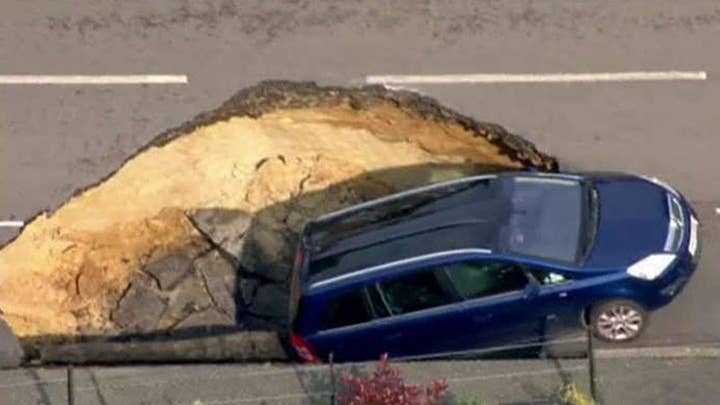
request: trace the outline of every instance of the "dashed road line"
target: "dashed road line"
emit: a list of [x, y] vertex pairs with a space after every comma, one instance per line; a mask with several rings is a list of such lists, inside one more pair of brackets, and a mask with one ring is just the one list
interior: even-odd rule
[[625, 72], [574, 73], [557, 73], [537, 74], [533, 73], [517, 74], [452, 74], [430, 75], [368, 75], [365, 80], [367, 84], [388, 84], [392, 85], [407, 84], [445, 84], [468, 83], [486, 84], [499, 83], [571, 83], [596, 82], [660, 81], [697, 80], [707, 80], [707, 73], [703, 71], [627, 71]]
[[0, 221], [0, 228], [4, 227], [9, 228], [21, 228], [25, 225], [23, 221], [15, 221], [9, 220], [11, 221]]
[[185, 75], [0, 75], [0, 84], [13, 85], [34, 85], [43, 84], [66, 85], [108, 85], [131, 84], [188, 84], [188, 77]]

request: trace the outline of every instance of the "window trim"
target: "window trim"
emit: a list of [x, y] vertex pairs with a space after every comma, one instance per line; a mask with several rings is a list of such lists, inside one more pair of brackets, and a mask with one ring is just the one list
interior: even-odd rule
[[[490, 301], [495, 300], [499, 298], [509, 297], [515, 295], [516, 295], [520, 298], [524, 297], [524, 288], [520, 289], [496, 294], [488, 296], [472, 298], [464, 300], [462, 303], [468, 305], [472, 305], [479, 302], [481, 303], [485, 301]], [[531, 283], [530, 279], [527, 283]]]
[[395, 315], [391, 313], [386, 317], [376, 318], [360, 323], [322, 330], [318, 330], [317, 335], [322, 336], [333, 333], [338, 333], [358, 329], [376, 324], [381, 324], [387, 322], [392, 322], [396, 320], [400, 320], [411, 319], [418, 316], [431, 314], [435, 312], [444, 312], [451, 307], [459, 307], [461, 311], [465, 309], [461, 306], [468, 301], [460, 301], [452, 303], [424, 309], [403, 314], [397, 314]]
[[308, 289], [314, 289], [339, 282], [339, 281], [356, 278], [364, 275], [373, 274], [386, 270], [393, 270], [397, 267], [407, 265], [422, 264], [423, 261], [428, 260], [447, 257], [451, 257], [455, 255], [467, 254], [478, 255], [489, 255], [493, 253], [490, 249], [477, 248], [467, 249], [458, 249], [439, 252], [428, 254], [400, 260], [358, 270], [315, 282], [310, 285]]

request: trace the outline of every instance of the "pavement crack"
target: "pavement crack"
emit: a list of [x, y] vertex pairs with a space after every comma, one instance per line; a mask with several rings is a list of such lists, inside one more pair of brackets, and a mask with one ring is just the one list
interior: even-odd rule
[[[238, 268], [240, 265], [239, 260], [219, 244], [214, 241], [211, 236], [207, 234], [207, 232], [203, 231], [194, 219], [186, 211], [185, 216], [191, 224], [211, 247], [219, 253], [222, 258], [226, 260], [233, 265], [234, 268]], [[244, 232], [241, 236], [242, 237], [246, 236]]]
[[[209, 282], [206, 275], [204, 271], [200, 270], [199, 273], [202, 280], [203, 288], [205, 292], [209, 298], [211, 302], [212, 307], [217, 310], [228, 316], [231, 316], [231, 314], [228, 314], [226, 310], [220, 305], [218, 303], [211, 291], [209, 286]], [[202, 309], [207, 309], [206, 307]]]

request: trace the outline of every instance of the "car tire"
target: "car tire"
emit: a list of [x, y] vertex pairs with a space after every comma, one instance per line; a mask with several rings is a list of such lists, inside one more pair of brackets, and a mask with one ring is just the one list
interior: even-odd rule
[[648, 313], [642, 306], [631, 300], [619, 299], [615, 299], [603, 303], [597, 306], [593, 307], [590, 313], [590, 324], [594, 336], [602, 341], [610, 343], [623, 343], [632, 341], [638, 338], [646, 329], [648, 322]]

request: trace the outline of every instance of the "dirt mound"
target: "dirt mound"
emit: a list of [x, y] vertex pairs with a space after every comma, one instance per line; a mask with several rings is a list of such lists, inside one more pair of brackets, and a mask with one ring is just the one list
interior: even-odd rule
[[537, 151], [532, 144], [496, 125], [476, 122], [415, 94], [370, 87], [355, 89], [319, 87], [311, 83], [267, 82], [241, 91], [220, 107], [163, 134], [126, 161], [114, 174], [89, 188], [80, 190], [55, 212], [38, 215], [16, 239], [0, 250], [0, 308], [6, 321], [20, 337], [139, 333], [214, 326], [252, 329], [277, 327], [284, 312], [284, 291], [294, 239], [305, 220], [328, 211], [413, 186], [471, 174], [534, 167], [543, 170], [556, 170], [555, 160]]

